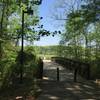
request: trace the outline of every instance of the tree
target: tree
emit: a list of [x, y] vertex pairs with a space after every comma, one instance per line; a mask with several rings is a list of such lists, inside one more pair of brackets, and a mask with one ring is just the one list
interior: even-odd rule
[[7, 38], [6, 34], [7, 36], [7, 28], [8, 20], [8, 16], [13, 12], [16, 7], [14, 8], [15, 7], [10, 4], [15, 2], [13, 0], [9, 1], [3, 0], [1, 1], [0, 2], [0, 11], [1, 9], [0, 13], [1, 11], [0, 18], [0, 59], [2, 56], [2, 50], [3, 52], [2, 43], [3, 43], [5, 39], [5, 35]]

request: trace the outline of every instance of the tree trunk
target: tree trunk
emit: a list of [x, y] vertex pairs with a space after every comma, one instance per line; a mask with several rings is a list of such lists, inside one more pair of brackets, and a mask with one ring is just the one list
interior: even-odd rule
[[[4, 18], [5, 6], [3, 6], [1, 18], [0, 25], [0, 39], [1, 37], [0, 42], [0, 60], [2, 57], [2, 41], [3, 29], [3, 24]], [[3, 2], [4, 4], [4, 1]]]

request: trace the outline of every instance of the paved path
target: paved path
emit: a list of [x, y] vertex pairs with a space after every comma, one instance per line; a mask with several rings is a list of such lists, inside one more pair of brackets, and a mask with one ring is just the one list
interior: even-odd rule
[[[76, 83], [73, 82], [73, 73], [65, 69], [61, 66], [53, 62], [48, 61], [44, 61], [44, 78], [41, 82], [40, 86], [42, 91], [40, 95], [37, 99], [38, 100], [100, 100], [100, 87], [95, 84], [95, 83], [88, 81], [84, 80], [80, 80], [80, 77], [78, 77], [78, 82]], [[60, 81], [58, 82], [56, 78], [57, 73], [56, 72], [57, 67], [59, 67], [60, 71]]]

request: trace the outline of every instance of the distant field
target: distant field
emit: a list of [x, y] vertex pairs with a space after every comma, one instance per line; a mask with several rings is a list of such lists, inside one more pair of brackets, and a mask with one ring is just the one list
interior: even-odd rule
[[38, 54], [38, 57], [41, 57], [43, 59], [50, 60], [52, 58], [50, 57], [55, 57], [57, 55], [48, 55]]

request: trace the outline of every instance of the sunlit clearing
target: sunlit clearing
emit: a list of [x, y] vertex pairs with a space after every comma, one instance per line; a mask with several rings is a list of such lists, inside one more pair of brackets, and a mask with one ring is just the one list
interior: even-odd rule
[[44, 80], [49, 80], [49, 78], [47, 77], [43, 77]]

